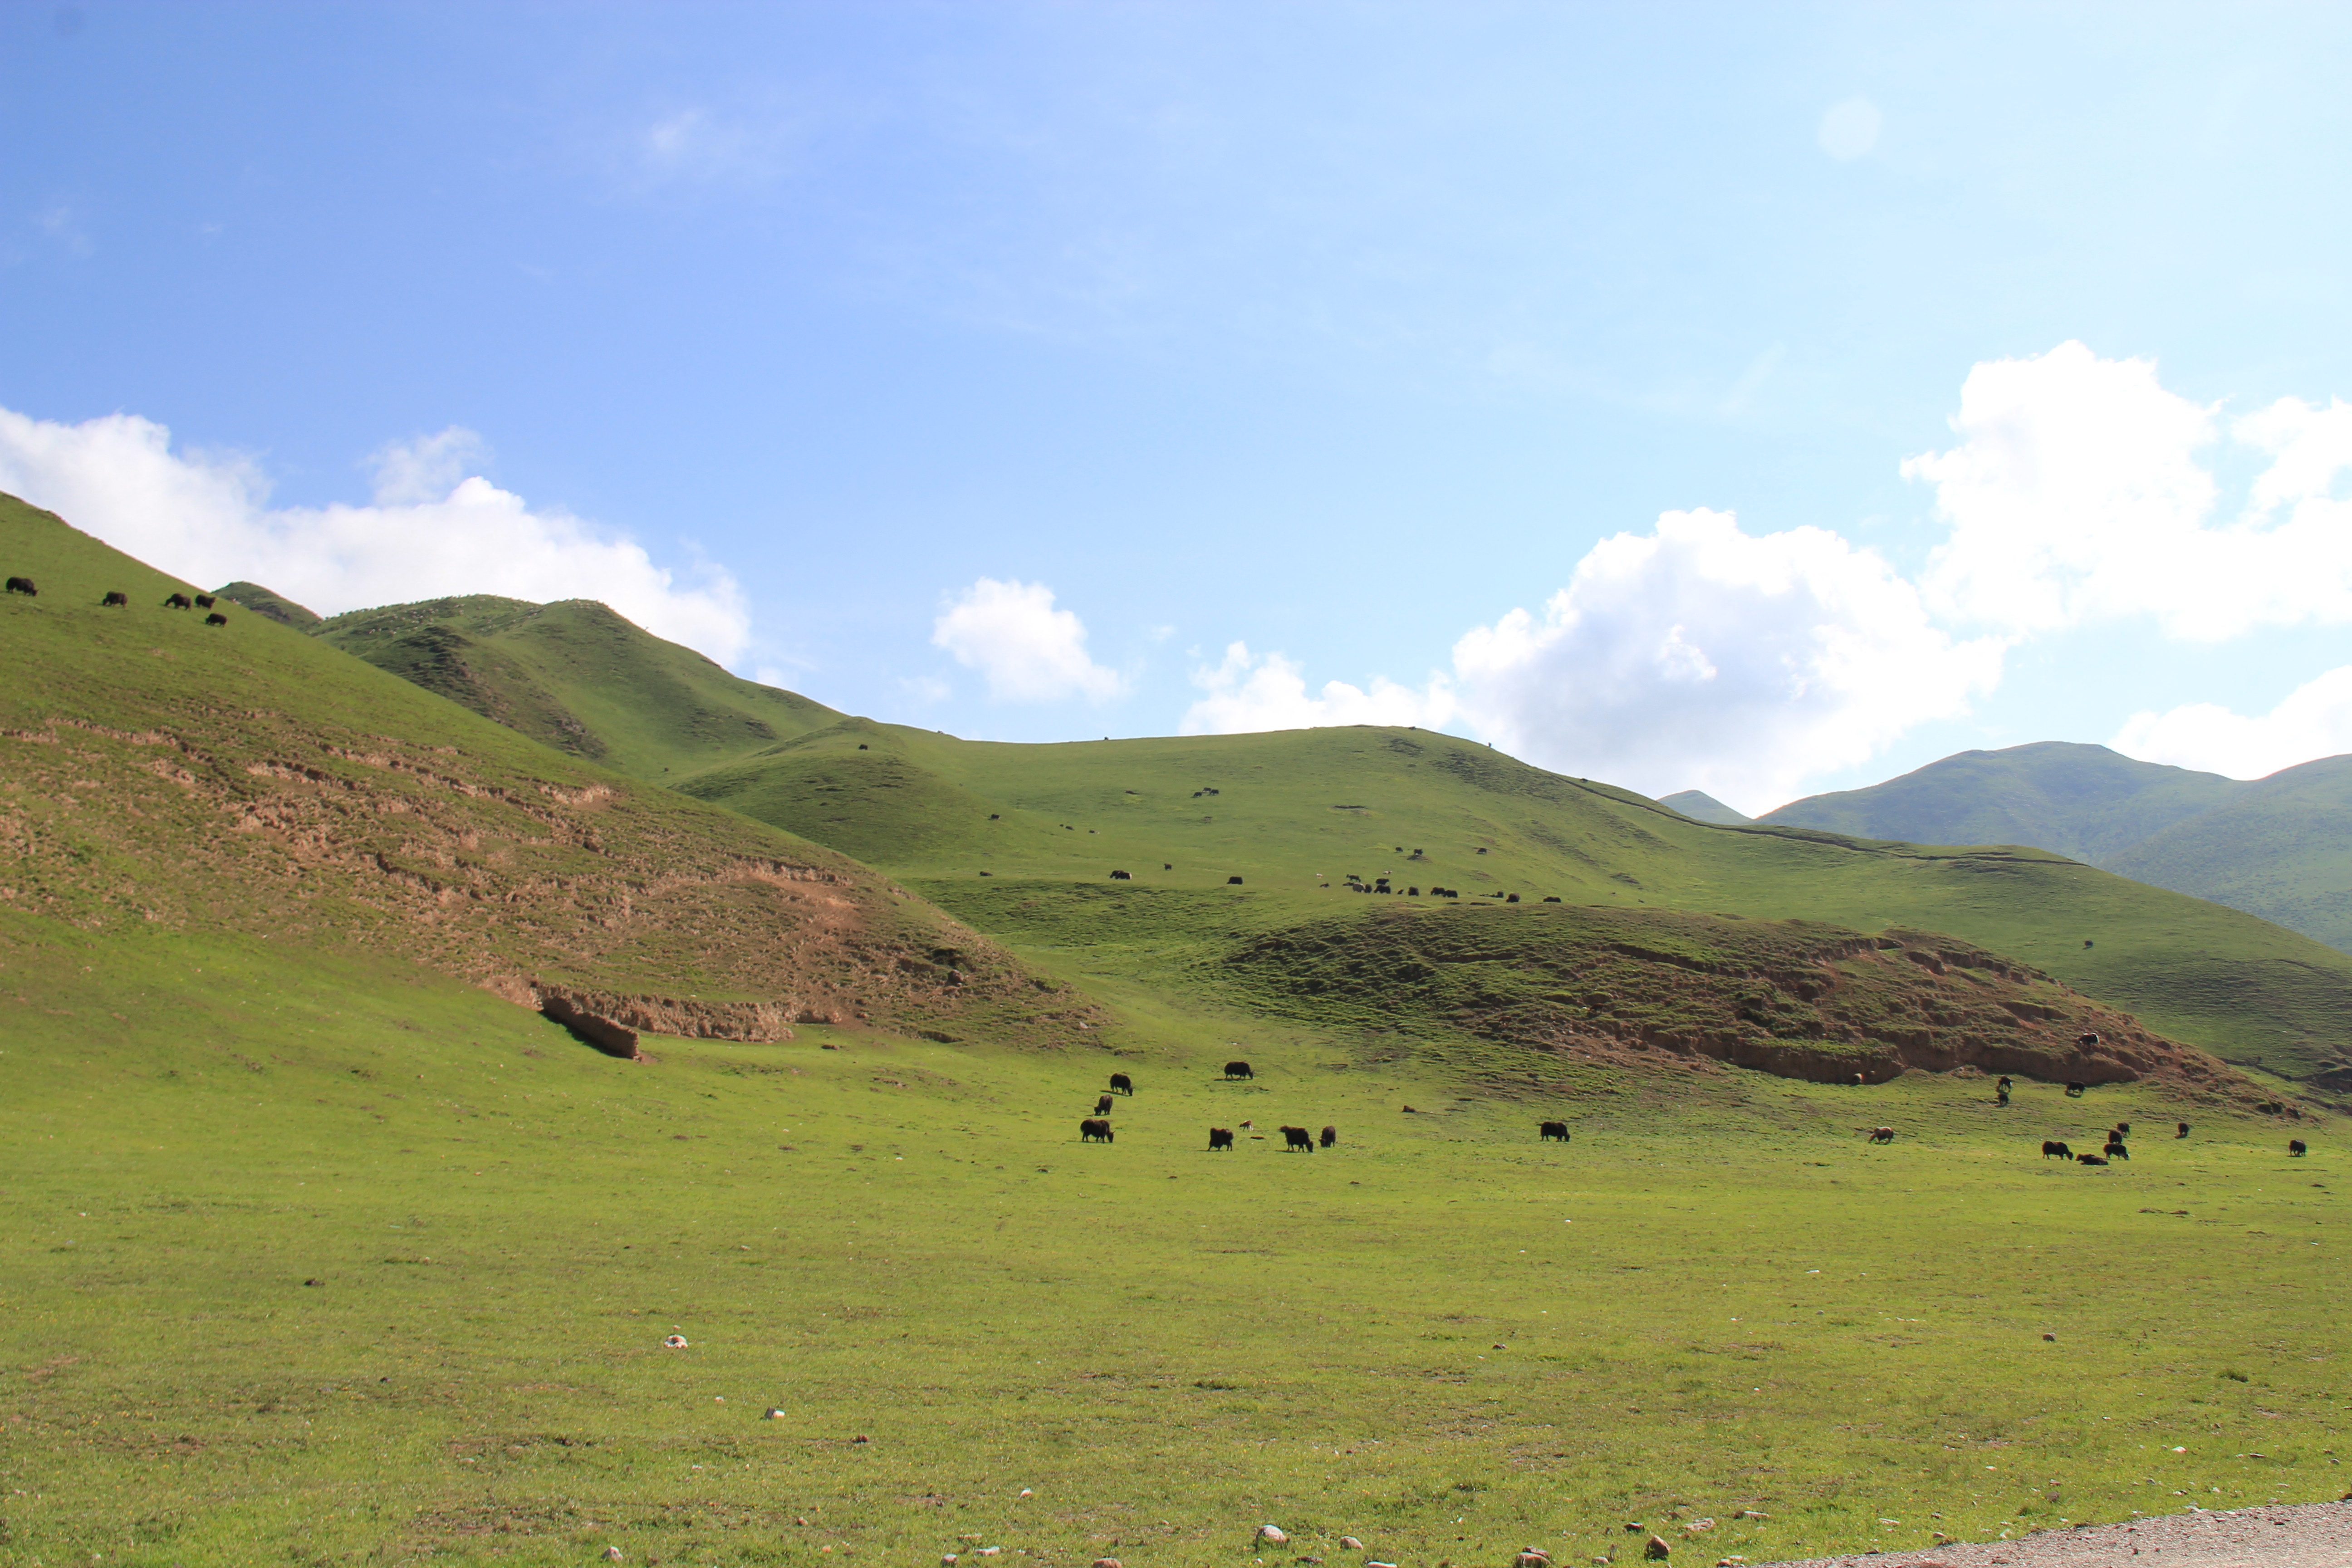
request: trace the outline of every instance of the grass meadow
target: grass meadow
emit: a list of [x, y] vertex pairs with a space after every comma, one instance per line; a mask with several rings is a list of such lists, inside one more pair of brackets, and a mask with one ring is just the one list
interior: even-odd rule
[[[1674, 1562], [1801, 1555], [2346, 1491], [2341, 1159], [2328, 1126], [2293, 1161], [2274, 1122], [2212, 1121], [2173, 1141], [2177, 1108], [2145, 1086], [2071, 1100], [2039, 1084], [1998, 1111], [1983, 1079], [1919, 1076], [1854, 1090], [1721, 1070], [1669, 1081], [1586, 1068], [1473, 1081], [1443, 1040], [1377, 1054], [1239, 1016], [1168, 1013], [1106, 981], [1120, 1017], [1096, 1051], [1023, 1051], [812, 1027], [779, 1046], [652, 1040], [646, 1065], [604, 1059], [525, 1010], [362, 955], [301, 955], [167, 935], [95, 942], [0, 916], [0, 1564], [584, 1563], [614, 1546], [634, 1564], [995, 1562], [1234, 1564], [1338, 1555], [1342, 1533], [1406, 1568], [1500, 1563], [1532, 1544], [1563, 1563], [1639, 1557], [1635, 1521], [1676, 1542]], [[2099, 1172], [2038, 1159], [2042, 1137], [2084, 1143], [2116, 1119], [2137, 1123], [2133, 1162]], [[1336, 1150], [1286, 1155], [1277, 1137], [1209, 1154], [1206, 1127], [1336, 1124]], [[1076, 1141], [1110, 1070], [1137, 1078], [1109, 1147]], [[1259, 1523], [1290, 1531], [1287, 1555], [1252, 1552]], [[1227, 1085], [1216, 1068], [1239, 1053], [1260, 1076]], [[1538, 1144], [1536, 1121], [1558, 1116], [1574, 1142]]]

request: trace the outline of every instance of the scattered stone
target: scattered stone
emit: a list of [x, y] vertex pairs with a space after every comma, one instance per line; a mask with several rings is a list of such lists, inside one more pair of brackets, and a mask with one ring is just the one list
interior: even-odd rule
[[856, 1435], [852, 1439], [853, 1445], [864, 1445], [868, 1444], [872, 1441], [867, 1435]]
[[975, 1554], [982, 1556], [993, 1556], [1001, 1553], [1003, 1548], [996, 1546], [981, 1547]]
[[1552, 1568], [1548, 1554], [1533, 1548], [1520, 1552], [1513, 1559], [1513, 1568]]
[[944, 1553], [940, 1559], [940, 1568], [954, 1568], [959, 1557], [954, 1553]]
[[607, 1546], [603, 1554], [605, 1561], [612, 1562], [619, 1562], [623, 1560], [623, 1553], [617, 1546]]
[[1263, 1543], [1279, 1546], [1288, 1543], [1287, 1534], [1280, 1529], [1271, 1525], [1262, 1525], [1254, 1537], [1253, 1545]]
[[1090, 1568], [1122, 1568], [1120, 1562], [1115, 1558], [1105, 1557], [1095, 1560]]
[[1017, 1494], [1018, 1498], [1025, 1499], [1033, 1497], [1034, 1493], [1031, 1489], [1024, 1488]]
[[1751, 1520], [1765, 1520], [1770, 1518], [1769, 1514], [1759, 1510], [1742, 1510], [1735, 1517], [1739, 1519]]
[[762, 1419], [779, 1420], [785, 1418], [785, 1411], [780, 1407], [770, 1407], [765, 1410]]
[[666, 1348], [677, 1349], [688, 1348], [688, 1342], [682, 1335], [673, 1334], [665, 1338], [662, 1342]]
[[322, 1279], [313, 1277], [307, 1279], [302, 1282], [306, 1288], [322, 1288], [325, 1282]]
[[2055, 1342], [2057, 1336], [2053, 1332], [2046, 1332], [2042, 1336], [2045, 1342]]
[[1671, 1547], [1667, 1542], [1653, 1533], [1645, 1543], [1643, 1554], [1646, 1561], [1663, 1561], [1670, 1558]]
[[1713, 1518], [1702, 1518], [1684, 1524], [1682, 1528], [1686, 1534], [1696, 1534], [1715, 1529], [1717, 1522]]
[[1362, 1542], [1359, 1539], [1352, 1536], [1342, 1536], [1338, 1543], [1343, 1548], [1348, 1550], [1360, 1552], [1365, 1550]]

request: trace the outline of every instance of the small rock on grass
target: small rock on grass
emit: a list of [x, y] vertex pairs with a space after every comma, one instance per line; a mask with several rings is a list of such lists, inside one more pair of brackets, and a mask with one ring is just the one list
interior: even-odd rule
[[1287, 1534], [1279, 1528], [1268, 1524], [1260, 1526], [1253, 1540], [1253, 1545], [1263, 1543], [1276, 1545], [1287, 1544]]
[[1348, 1550], [1360, 1552], [1365, 1550], [1364, 1546], [1360, 1540], [1352, 1536], [1342, 1536], [1339, 1542], [1339, 1546]]
[[1530, 1548], [1517, 1554], [1513, 1560], [1512, 1568], [1551, 1568], [1550, 1560], [1548, 1554], [1537, 1549]]
[[1668, 1542], [1657, 1535], [1652, 1534], [1645, 1544], [1643, 1554], [1646, 1561], [1663, 1561], [1670, 1558], [1671, 1547]]
[[1682, 1529], [1685, 1534], [1696, 1534], [1714, 1529], [1717, 1522], [1712, 1518], [1703, 1518], [1683, 1524]]
[[1095, 1560], [1090, 1568], [1122, 1568], [1120, 1562], [1115, 1558], [1105, 1557]]
[[618, 1562], [623, 1560], [623, 1554], [621, 1549], [616, 1546], [607, 1546], [603, 1554], [604, 1559], [610, 1562]]

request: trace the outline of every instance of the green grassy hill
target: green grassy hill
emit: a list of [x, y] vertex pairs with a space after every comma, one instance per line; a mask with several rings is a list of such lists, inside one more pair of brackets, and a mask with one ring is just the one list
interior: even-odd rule
[[2155, 833], [2230, 801], [2251, 786], [2224, 777], [2129, 759], [2099, 745], [2040, 742], [1992, 752], [1965, 752], [1866, 789], [1807, 797], [1765, 814], [1758, 821], [1873, 838], [1948, 845], [2029, 845], [2109, 868], [2114, 857]]
[[1659, 804], [1700, 821], [1722, 825], [1745, 825], [1753, 820], [1702, 791], [1688, 790], [1659, 798]]
[[[158, 931], [228, 932], [304, 949], [359, 945], [530, 1002], [558, 992], [688, 1030], [774, 1032], [796, 1018], [872, 1018], [953, 1033], [1000, 1015], [1051, 1037], [1086, 1016], [1084, 1005], [1058, 991], [1047, 996], [1004, 952], [837, 852], [552, 751], [271, 619], [228, 605], [224, 626], [161, 603], [183, 585], [13, 499], [0, 498], [0, 561], [41, 590], [0, 600], [0, 908], [131, 942]], [[129, 607], [100, 605], [117, 589]]]
[[[1100, 950], [1093, 970], [1150, 969], [1150, 937], [1096, 941], [1069, 911], [1108, 887], [1129, 898], [1176, 889], [1213, 900], [1169, 909], [1164, 943], [1195, 954], [1264, 929], [1444, 886], [1472, 900], [1521, 899], [1493, 914], [1522, 919], [1547, 897], [1601, 910], [1676, 910], [1825, 922], [1870, 934], [1895, 927], [1941, 931], [2011, 958], [2226, 1059], [2302, 1079], [2352, 1064], [2352, 961], [2324, 945], [2241, 912], [2122, 879], [2037, 849], [1926, 847], [1783, 827], [1707, 826], [1621, 788], [1545, 773], [1474, 743], [1430, 731], [1361, 727], [1262, 734], [1024, 745], [967, 742], [908, 728], [847, 720], [681, 782], [679, 788], [859, 855], [992, 934], [1037, 953], [1077, 941]], [[1389, 879], [1391, 896], [1346, 891], [1349, 878]]]
[[2341, 951], [2352, 951], [2352, 757], [2333, 757], [2308, 763], [2249, 784], [2221, 805], [2157, 833], [2111, 857], [2108, 866], [2120, 874], [2247, 910], [2308, 934]]
[[586, 600], [538, 605], [486, 595], [351, 612], [305, 628], [341, 649], [549, 746], [656, 783], [721, 763], [842, 717], [803, 696], [741, 679], [692, 649], [653, 637], [601, 604]]

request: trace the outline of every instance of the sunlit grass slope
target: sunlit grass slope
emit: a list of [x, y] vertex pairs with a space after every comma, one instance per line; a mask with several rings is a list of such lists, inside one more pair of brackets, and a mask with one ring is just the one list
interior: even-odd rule
[[1192, 943], [1318, 915], [1360, 898], [1339, 886], [1351, 875], [1473, 896], [1517, 892], [1523, 901], [1506, 919], [1549, 895], [1572, 904], [1815, 920], [1873, 932], [1893, 926], [1946, 931], [2031, 965], [2224, 1058], [2300, 1079], [2352, 1062], [2352, 958], [2242, 912], [2124, 879], [2046, 852], [2019, 847], [1928, 847], [1787, 828], [1703, 825], [1620, 788], [1546, 773], [1468, 742], [1429, 731], [1362, 727], [1263, 734], [1023, 745], [963, 742], [933, 732], [851, 719], [683, 781], [680, 787], [883, 865], [1005, 940], [1055, 942], [1076, 885], [1106, 886], [1113, 869], [1131, 873], [1124, 888], [1208, 890], [1235, 905], [1234, 916], [1187, 915], [1168, 939]]
[[741, 679], [692, 649], [654, 637], [598, 602], [580, 600], [541, 605], [487, 595], [473, 595], [352, 612], [308, 628], [327, 642], [550, 746], [657, 782], [739, 756], [838, 719], [836, 712], [798, 694]]
[[[2334, 1498], [2347, 1419], [2328, 1298], [2344, 1268], [2343, 1163], [2329, 1125], [2297, 1161], [2271, 1123], [2202, 1115], [2190, 1140], [2163, 1137], [2179, 1108], [2142, 1085], [2070, 1100], [2040, 1085], [2000, 1112], [1982, 1081], [1916, 1074], [1880, 1089], [1833, 1089], [1734, 1071], [1669, 1079], [1572, 1067], [1472, 1091], [1443, 1048], [1391, 1062], [1293, 1025], [1124, 1006], [1097, 1051], [949, 1046], [823, 1027], [778, 1047], [656, 1040], [654, 1064], [608, 1060], [520, 1008], [384, 960], [149, 929], [100, 937], [0, 911], [0, 1561], [228, 1568], [268, 1562], [583, 1563], [616, 1545], [631, 1563], [919, 1563], [992, 1545], [1010, 1562], [1247, 1563], [1261, 1522], [1331, 1563], [1344, 1533], [1386, 1562], [1494, 1563], [1531, 1544], [1567, 1563], [1624, 1548], [1636, 1521], [1704, 1563], [1980, 1536], [2181, 1507]], [[2044, 1136], [2086, 1142], [2116, 1119], [2139, 1127], [2133, 1162], [2095, 1172], [2038, 1158]], [[1205, 1152], [1206, 1127], [1337, 1126], [1336, 1149], [1294, 1156], [1244, 1131], [1235, 1152]], [[1111, 1068], [1136, 1078], [1110, 1146], [1079, 1144], [1076, 1123]], [[1545, 1118], [1573, 1126], [1568, 1146], [1535, 1141]], [[1258, 1077], [1228, 1085], [1217, 1068], [1239, 1053]]]
[[539, 982], [665, 1000], [687, 1010], [746, 1002], [767, 1006], [779, 1024], [797, 1016], [894, 1017], [909, 1026], [1053, 1027], [1040, 1019], [1084, 1004], [1041, 989], [1004, 953], [840, 853], [541, 746], [299, 632], [231, 605], [222, 625], [162, 605], [181, 584], [23, 503], [0, 497], [0, 564], [41, 588], [0, 604], [0, 904], [91, 931], [233, 931], [297, 945], [363, 942], [523, 1000]]

